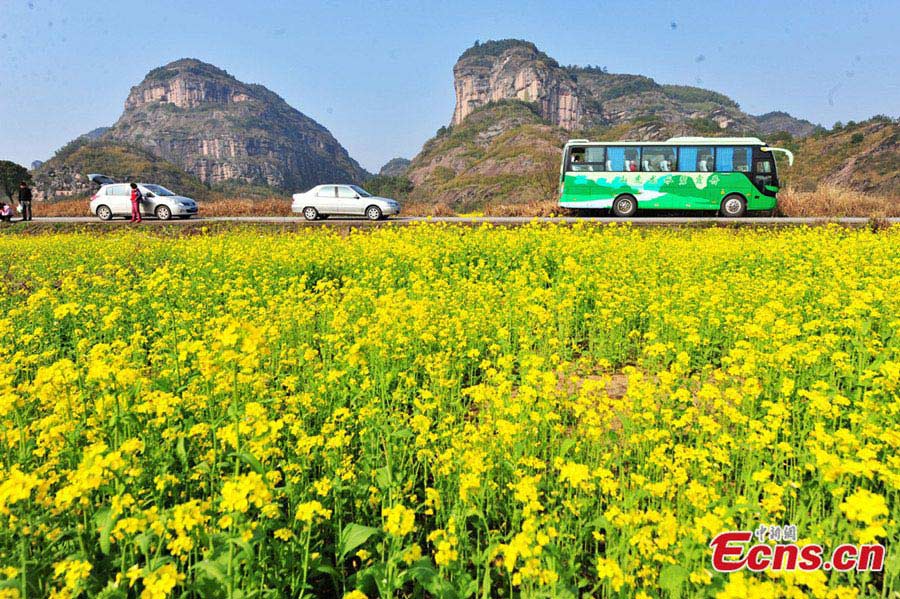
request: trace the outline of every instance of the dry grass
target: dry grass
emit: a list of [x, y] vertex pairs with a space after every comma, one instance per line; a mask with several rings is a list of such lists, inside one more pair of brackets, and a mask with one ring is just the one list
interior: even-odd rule
[[[291, 204], [290, 200], [278, 198], [252, 200], [248, 199], [230, 198], [198, 202], [201, 216], [220, 216], [291, 216]], [[61, 217], [90, 216], [88, 198], [66, 200], [52, 203], [35, 203], [35, 216], [52, 216]]]
[[[816, 192], [805, 192], [789, 189], [779, 194], [778, 215], [796, 217], [835, 217], [848, 216], [877, 218], [890, 217], [900, 217], [900, 197], [872, 195], [837, 187], [821, 186]], [[205, 216], [291, 216], [290, 200], [281, 198], [253, 199], [228, 198], [200, 202], [200, 214]], [[507, 216], [532, 217], [558, 215], [563, 213], [554, 200], [526, 203], [499, 203], [487, 205], [478, 215], [497, 217]], [[87, 198], [48, 203], [36, 203], [35, 210], [36, 216], [90, 216]], [[403, 216], [459, 216], [448, 204], [417, 201], [403, 202]]]
[[841, 216], [854, 217], [900, 217], [900, 197], [882, 196], [858, 192], [844, 188], [829, 186], [820, 186], [815, 192], [803, 192], [789, 189], [779, 193], [778, 215], [794, 217], [837, 217]]
[[485, 207], [484, 212], [486, 216], [537, 217], [544, 217], [560, 215], [565, 211], [558, 206], [557, 200], [548, 200], [535, 202], [516, 204], [493, 204]]
[[274, 198], [255, 200], [232, 198], [227, 199], [203, 202], [198, 206], [202, 216], [292, 216], [291, 200]]

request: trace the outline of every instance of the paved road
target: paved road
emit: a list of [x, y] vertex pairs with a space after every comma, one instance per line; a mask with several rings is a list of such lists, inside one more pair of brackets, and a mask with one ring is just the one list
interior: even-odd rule
[[[867, 226], [871, 220], [866, 218], [743, 218], [737, 219], [714, 217], [662, 217], [644, 216], [631, 219], [624, 219], [609, 217], [480, 217], [476, 218], [460, 217], [402, 217], [374, 222], [361, 219], [351, 219], [331, 218], [326, 220], [310, 222], [300, 217], [282, 217], [261, 216], [257, 217], [197, 217], [186, 220], [161, 221], [149, 218], [144, 218], [143, 225], [153, 226], [165, 224], [176, 225], [189, 225], [232, 222], [300, 226], [353, 227], [384, 226], [398, 226], [426, 222], [472, 225], [487, 223], [500, 226], [515, 226], [534, 222], [564, 224], [594, 224], [630, 223], [634, 226], [756, 226], [768, 227], [808, 225], [813, 226], [834, 223], [851, 227]], [[31, 226], [42, 224], [82, 224], [109, 227], [130, 226], [127, 220], [100, 221], [94, 217], [36, 217]], [[892, 224], [900, 224], [900, 218], [882, 219]]]

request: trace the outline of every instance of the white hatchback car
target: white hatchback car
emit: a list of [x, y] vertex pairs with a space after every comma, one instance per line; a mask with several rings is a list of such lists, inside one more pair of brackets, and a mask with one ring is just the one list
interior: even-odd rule
[[[198, 206], [195, 200], [174, 193], [161, 185], [138, 183], [139, 188], [143, 194], [144, 200], [141, 204], [141, 216], [155, 216], [161, 220], [170, 220], [173, 216], [183, 219], [198, 214]], [[91, 213], [106, 221], [118, 216], [131, 217], [131, 194], [130, 183], [117, 183], [112, 179], [103, 175], [92, 174], [87, 177], [95, 183], [101, 186], [98, 192], [92, 196], [90, 204]]]
[[393, 215], [400, 215], [400, 204], [392, 199], [373, 196], [359, 186], [342, 184], [341, 185], [330, 184], [317, 186], [304, 193], [293, 194], [292, 212], [302, 214], [308, 220], [314, 220], [327, 217], [332, 215], [363, 216], [371, 220], [378, 220]]

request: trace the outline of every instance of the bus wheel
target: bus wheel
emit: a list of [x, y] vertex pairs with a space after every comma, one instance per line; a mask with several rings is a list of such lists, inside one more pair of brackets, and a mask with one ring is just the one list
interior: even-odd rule
[[630, 195], [624, 194], [617, 197], [613, 202], [612, 209], [613, 214], [618, 217], [631, 217], [635, 215], [637, 211], [637, 199]]
[[733, 218], [745, 216], [747, 209], [746, 200], [740, 195], [736, 194], [732, 194], [725, 197], [722, 202], [720, 212], [725, 217]]

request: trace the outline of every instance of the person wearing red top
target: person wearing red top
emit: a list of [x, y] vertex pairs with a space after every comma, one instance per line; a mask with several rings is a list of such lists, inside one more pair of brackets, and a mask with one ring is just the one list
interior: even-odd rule
[[132, 217], [130, 222], [134, 223], [138, 223], [142, 221], [140, 210], [140, 204], [143, 199], [143, 196], [136, 183], [130, 183], [131, 191]]

